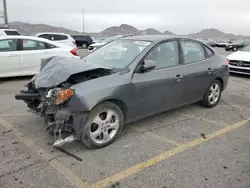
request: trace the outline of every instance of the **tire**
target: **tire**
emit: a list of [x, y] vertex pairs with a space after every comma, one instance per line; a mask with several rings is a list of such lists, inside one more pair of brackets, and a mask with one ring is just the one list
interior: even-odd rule
[[[105, 147], [112, 143], [120, 134], [124, 124], [124, 118], [123, 114], [121, 110], [116, 104], [109, 102], [103, 102], [98, 105], [91, 110], [82, 131], [81, 141], [87, 148], [92, 149], [97, 149]], [[111, 120], [114, 121], [113, 124], [109, 122], [107, 124], [108, 113], [111, 114], [114, 112], [114, 116], [112, 116]], [[105, 137], [110, 139], [106, 141], [104, 138], [106, 134], [110, 135]], [[95, 123], [93, 123], [98, 121], [99, 125]], [[116, 130], [112, 128], [117, 126]], [[106, 113], [106, 118], [105, 116]]]
[[[204, 96], [202, 102], [201, 100], [201, 105], [205, 106], [203, 107], [211, 108], [215, 107], [219, 102], [221, 97], [222, 90], [222, 86], [220, 81], [216, 79], [209, 85], [209, 86]], [[218, 92], [214, 91], [213, 95], [211, 89], [211, 87], [215, 88], [216, 85], [218, 88]], [[211, 96], [215, 96], [213, 97], [211, 99]]]
[[83, 49], [86, 49], [88, 47], [87, 43], [83, 43], [82, 46]]

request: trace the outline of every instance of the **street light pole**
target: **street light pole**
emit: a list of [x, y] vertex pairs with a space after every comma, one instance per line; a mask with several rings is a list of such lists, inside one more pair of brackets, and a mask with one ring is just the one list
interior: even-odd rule
[[5, 27], [8, 27], [8, 20], [7, 7], [6, 0], [3, 0], [4, 11], [4, 15]]
[[83, 35], [85, 33], [85, 29], [84, 16], [84, 8], [83, 10]]

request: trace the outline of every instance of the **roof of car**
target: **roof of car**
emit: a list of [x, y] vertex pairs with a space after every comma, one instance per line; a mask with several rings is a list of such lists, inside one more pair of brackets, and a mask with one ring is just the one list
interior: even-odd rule
[[191, 38], [187, 36], [171, 35], [140, 35], [138, 36], [134, 36], [123, 38], [126, 39], [138, 40], [153, 41], [151, 42], [155, 41], [158, 41], [170, 39], [175, 38]]
[[7, 39], [23, 39], [36, 40], [48, 43], [55, 44], [55, 45], [58, 44], [58, 43], [51, 41], [47, 39], [42, 38], [33, 36], [29, 36], [17, 35], [9, 35], [7, 36], [0, 36], [0, 40]]
[[51, 32], [43, 32], [39, 33], [36, 33], [35, 35], [48, 34], [61, 35], [65, 35], [70, 36], [70, 35], [65, 33]]
[[15, 29], [2, 28], [0, 26], [0, 30], [9, 31], [18, 31]]
[[[32, 36], [18, 35], [8, 35], [6, 36], [0, 36], [0, 39], [10, 39], [15, 38], [13, 39], [17, 38], [21, 38], [22, 39], [23, 38], [28, 39], [43, 40], [45, 39], [37, 37], [36, 36]], [[46, 38], [45, 40], [47, 41]]]

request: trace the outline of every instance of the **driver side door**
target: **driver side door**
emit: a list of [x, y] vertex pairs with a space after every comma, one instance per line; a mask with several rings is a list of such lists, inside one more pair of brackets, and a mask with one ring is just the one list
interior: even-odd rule
[[[136, 119], [139, 118], [169, 109], [174, 106], [174, 89], [178, 83], [175, 78], [175, 70], [179, 65], [179, 55], [178, 44], [176, 40], [171, 40], [160, 44], [151, 50], [151, 52], [143, 59], [141, 63], [145, 60], [151, 60], [155, 62], [156, 66], [155, 68], [149, 71], [145, 72], [137, 72], [133, 74], [132, 81], [132, 87], [133, 102], [129, 108], [129, 112], [128, 116], [132, 119]], [[168, 101], [165, 101], [167, 97]], [[141, 66], [140, 64], [137, 66]]]

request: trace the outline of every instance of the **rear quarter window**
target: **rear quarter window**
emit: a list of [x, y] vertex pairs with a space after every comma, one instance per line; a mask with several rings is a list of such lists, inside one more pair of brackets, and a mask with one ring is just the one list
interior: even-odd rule
[[21, 35], [16, 31], [11, 31], [8, 30], [4, 31], [6, 35]]
[[51, 49], [56, 48], [58, 47], [52, 44], [46, 43], [45, 42], [46, 48], [47, 49]]
[[69, 38], [65, 35], [52, 35], [52, 36], [54, 39], [54, 41], [66, 40]]

